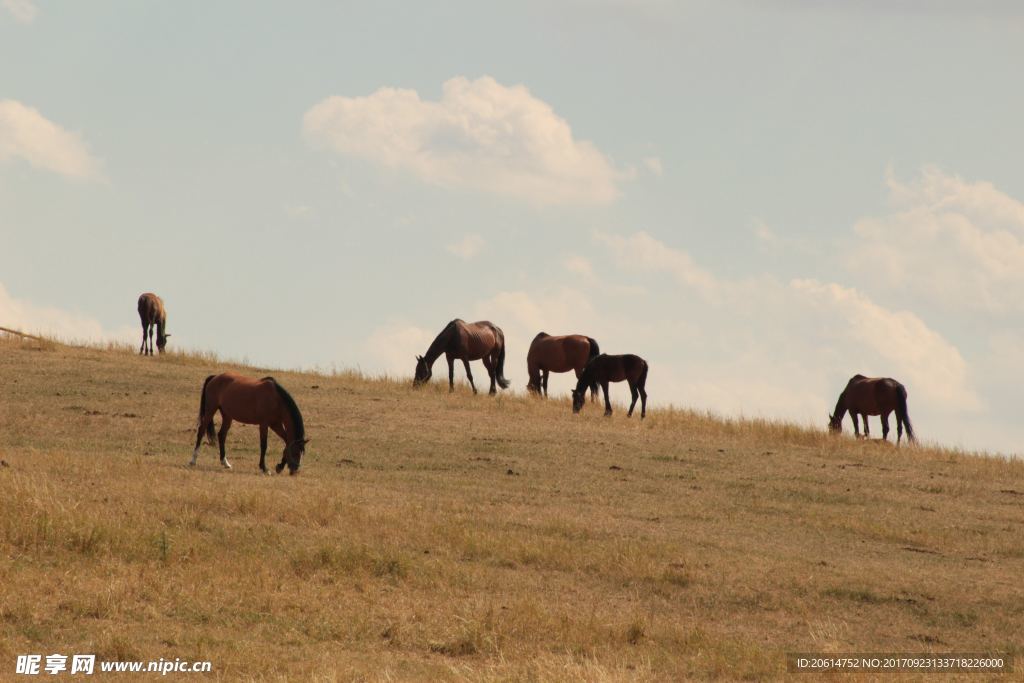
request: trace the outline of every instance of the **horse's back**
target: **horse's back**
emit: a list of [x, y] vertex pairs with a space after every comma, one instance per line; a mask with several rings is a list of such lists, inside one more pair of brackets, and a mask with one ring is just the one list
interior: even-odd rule
[[588, 366], [593, 365], [597, 371], [599, 377], [604, 376], [610, 381], [621, 381], [628, 378], [636, 379], [643, 375], [647, 367], [647, 362], [642, 358], [634, 354], [611, 355], [602, 353], [592, 360]]
[[552, 372], [565, 372], [571, 370], [583, 368], [589, 359], [590, 347], [590, 340], [584, 335], [568, 335], [552, 336], [545, 333], [541, 333], [535, 337], [528, 351], [527, 358], [528, 364], [537, 364]]
[[137, 307], [140, 316], [150, 322], [154, 322], [165, 317], [165, 312], [162, 299], [154, 293], [147, 292], [140, 295], [138, 300]]
[[212, 401], [212, 405], [218, 407], [232, 419], [249, 424], [267, 424], [277, 421], [280, 414], [280, 403], [275, 380], [269, 377], [256, 378], [229, 371], [214, 376], [207, 385], [207, 395]]
[[468, 355], [470, 360], [477, 360], [490, 354], [499, 344], [504, 335], [499, 328], [489, 321], [484, 320], [471, 323], [465, 323], [460, 320], [458, 330], [461, 337], [463, 351]]
[[868, 377], [858, 374], [851, 378], [844, 393], [848, 409], [854, 412], [865, 414], [876, 415], [889, 412], [894, 410], [900, 396], [905, 396], [906, 391], [903, 385], [896, 380], [888, 377]]
[[140, 295], [137, 302], [137, 307], [138, 313], [143, 317], [148, 319], [153, 308], [154, 300], [156, 295], [147, 292]]

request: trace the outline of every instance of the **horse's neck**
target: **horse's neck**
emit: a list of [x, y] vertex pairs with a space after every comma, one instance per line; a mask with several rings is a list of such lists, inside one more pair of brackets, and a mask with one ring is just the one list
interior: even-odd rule
[[836, 406], [834, 410], [833, 415], [836, 419], [841, 419], [845, 414], [847, 410], [846, 401], [846, 392], [841, 393], [837, 401]]
[[449, 324], [435, 339], [430, 346], [424, 356], [428, 365], [432, 365], [436, 361], [439, 356], [447, 350], [450, 341], [455, 332], [455, 325]]

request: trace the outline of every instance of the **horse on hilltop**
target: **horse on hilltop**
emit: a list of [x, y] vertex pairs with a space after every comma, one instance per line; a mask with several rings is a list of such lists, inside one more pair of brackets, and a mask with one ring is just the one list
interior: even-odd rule
[[[544, 332], [539, 332], [533, 340], [528, 351], [527, 360], [529, 381], [526, 388], [530, 391], [546, 397], [548, 393], [548, 380], [550, 372], [563, 373], [573, 369], [578, 379], [589, 361], [600, 354], [599, 345], [593, 338], [581, 335], [552, 336]], [[598, 387], [596, 381], [590, 385], [592, 401], [596, 400]]]
[[256, 379], [229, 372], [207, 377], [202, 387], [196, 443], [190, 465], [195, 466], [204, 433], [212, 446], [214, 435], [214, 417], [217, 411], [221, 412], [222, 424], [218, 434], [220, 461], [224, 469], [232, 468], [226, 457], [225, 445], [227, 434], [233, 421], [260, 426], [260, 455], [259, 468], [264, 474], [268, 473], [265, 460], [267, 448], [268, 429], [274, 431], [285, 443], [281, 461], [275, 468], [279, 474], [287, 464], [291, 475], [297, 473], [307, 442], [302, 415], [290, 394], [272, 377]]
[[475, 395], [477, 393], [470, 367], [470, 361], [482, 360], [490, 378], [489, 394], [496, 394], [496, 384], [506, 390], [511, 383], [504, 377], [505, 347], [505, 339], [502, 329], [488, 321], [482, 321], [467, 323], [460, 319], [454, 319], [436, 337], [423, 356], [415, 356], [417, 361], [414, 378], [414, 386], [418, 386], [429, 381], [432, 376], [432, 366], [439, 356], [444, 354], [447, 360], [450, 391], [454, 391], [454, 362], [457, 358], [463, 362], [467, 378]]
[[632, 416], [639, 395], [641, 402], [641, 419], [645, 418], [647, 394], [645, 387], [648, 371], [648, 363], [643, 359], [633, 354], [615, 355], [601, 354], [590, 360], [579, 377], [576, 388], [572, 392], [573, 412], [578, 413], [585, 404], [586, 389], [596, 383], [601, 385], [605, 401], [605, 416], [611, 416], [612, 410], [608, 390], [609, 382], [627, 381], [632, 395], [632, 401], [627, 415]]
[[140, 295], [137, 305], [142, 327], [142, 344], [139, 354], [153, 355], [153, 332], [155, 326], [157, 337], [157, 348], [160, 354], [164, 353], [167, 339], [171, 335], [166, 332], [167, 317], [165, 308], [162, 300], [159, 296], [148, 292]]
[[829, 430], [835, 433], [842, 432], [842, 419], [846, 412], [850, 413], [856, 435], [859, 439], [858, 414], [862, 417], [864, 429], [864, 438], [869, 438], [868, 415], [881, 415], [883, 439], [887, 440], [889, 429], [889, 414], [895, 410], [897, 421], [897, 444], [899, 444], [905, 427], [908, 441], [912, 443], [916, 440], [907, 409], [907, 391], [901, 383], [891, 378], [869, 378], [859, 374], [851, 378], [837, 401], [834, 413], [829, 416]]

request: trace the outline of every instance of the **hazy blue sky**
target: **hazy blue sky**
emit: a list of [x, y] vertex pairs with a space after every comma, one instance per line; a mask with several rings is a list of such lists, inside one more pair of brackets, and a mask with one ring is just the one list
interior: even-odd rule
[[142, 291], [157, 291], [167, 302], [172, 344], [276, 366], [346, 367], [411, 376], [415, 357], [453, 317], [491, 319], [507, 331], [509, 379], [523, 390], [526, 347], [536, 332], [589, 334], [609, 353], [636, 352], [650, 361], [650, 401], [734, 414], [786, 418], [821, 426], [846, 380], [855, 373], [896, 377], [908, 385], [911, 415], [922, 438], [949, 444], [1024, 453], [1024, 424], [1017, 413], [1024, 377], [1024, 111], [1024, 11], [1017, 2], [555, 0], [511, 3], [57, 2], [0, 0], [0, 323], [71, 337], [138, 339], [135, 299]]

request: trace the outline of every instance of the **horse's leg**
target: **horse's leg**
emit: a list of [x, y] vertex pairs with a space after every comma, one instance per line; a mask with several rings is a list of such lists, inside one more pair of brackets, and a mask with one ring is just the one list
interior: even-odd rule
[[611, 416], [613, 411], [610, 402], [608, 384], [609, 384], [607, 380], [601, 382], [601, 387], [602, 387], [605, 400], [605, 416]]
[[856, 438], [860, 438], [860, 434], [857, 414], [851, 411], [850, 414], [853, 423], [855, 435]]
[[149, 327], [149, 341], [148, 346], [147, 355], [153, 355], [153, 342], [154, 328], [155, 326], [151, 324]]
[[271, 423], [270, 429], [284, 441], [285, 447], [282, 452], [282, 457], [280, 462], [275, 468], [276, 473], [280, 474], [285, 466], [287, 461], [287, 449], [288, 441], [284, 425], [283, 423], [275, 425]]
[[231, 465], [226, 458], [226, 451], [225, 447], [228, 431], [232, 423], [232, 419], [225, 416], [222, 411], [223, 420], [221, 428], [218, 433], [218, 439], [220, 455], [220, 459], [222, 466], [226, 469], [231, 469]]
[[629, 410], [628, 409], [627, 417], [631, 417], [633, 413], [639, 394], [638, 388], [635, 383], [631, 380], [629, 380], [628, 383], [631, 394], [632, 399]]
[[206, 412], [199, 417], [199, 426], [196, 430], [196, 446], [193, 452], [193, 459], [190, 460], [187, 466], [192, 467], [196, 465], [196, 461], [199, 457], [199, 448], [203, 443], [203, 438], [206, 434], [208, 429], [213, 428], [213, 418], [217, 413], [217, 408], [207, 404]]
[[259, 468], [264, 474], [268, 474], [265, 460], [268, 442], [268, 425], [261, 424], [259, 429], [260, 439], [260, 455]]
[[904, 419], [899, 411], [897, 411], [897, 417], [896, 421], [897, 429], [897, 446], [899, 445], [902, 437], [903, 431], [903, 425]]
[[638, 385], [638, 390], [640, 395], [642, 408], [641, 411], [641, 419], [644, 419], [646, 414], [646, 406], [647, 394], [645, 389], [646, 373], [641, 379]]
[[449, 374], [450, 393], [454, 391], [454, 358], [450, 354], [446, 354], [446, 358], [448, 366]]
[[[470, 384], [474, 394], [478, 393], [475, 387], [473, 379], [469, 361], [463, 358], [463, 363], [467, 378]], [[493, 392], [493, 385], [492, 387], [492, 394]]]
[[549, 370], [545, 369], [542, 376], [543, 394], [546, 399], [548, 396], [548, 382], [550, 374]]
[[195, 466], [197, 459], [208, 420], [206, 415], [202, 415], [200, 418], [197, 433], [197, 438], [192, 458], [189, 464], [191, 466]]
[[[495, 395], [497, 392], [496, 388], [497, 370], [497, 359], [488, 354], [481, 359], [488, 374], [490, 380], [489, 395]], [[538, 393], [540, 390], [538, 387]]]
[[140, 348], [139, 354], [142, 355], [145, 349], [147, 332], [147, 326], [143, 321], [142, 326], [142, 344]]
[[868, 418], [870, 417], [866, 414], [862, 414], [861, 418], [862, 418], [864, 433], [864, 439], [870, 439], [869, 422]]
[[887, 440], [888, 434], [890, 430], [888, 420], [889, 416], [889, 412], [883, 412], [880, 417], [882, 425], [882, 430], [883, 440]]

